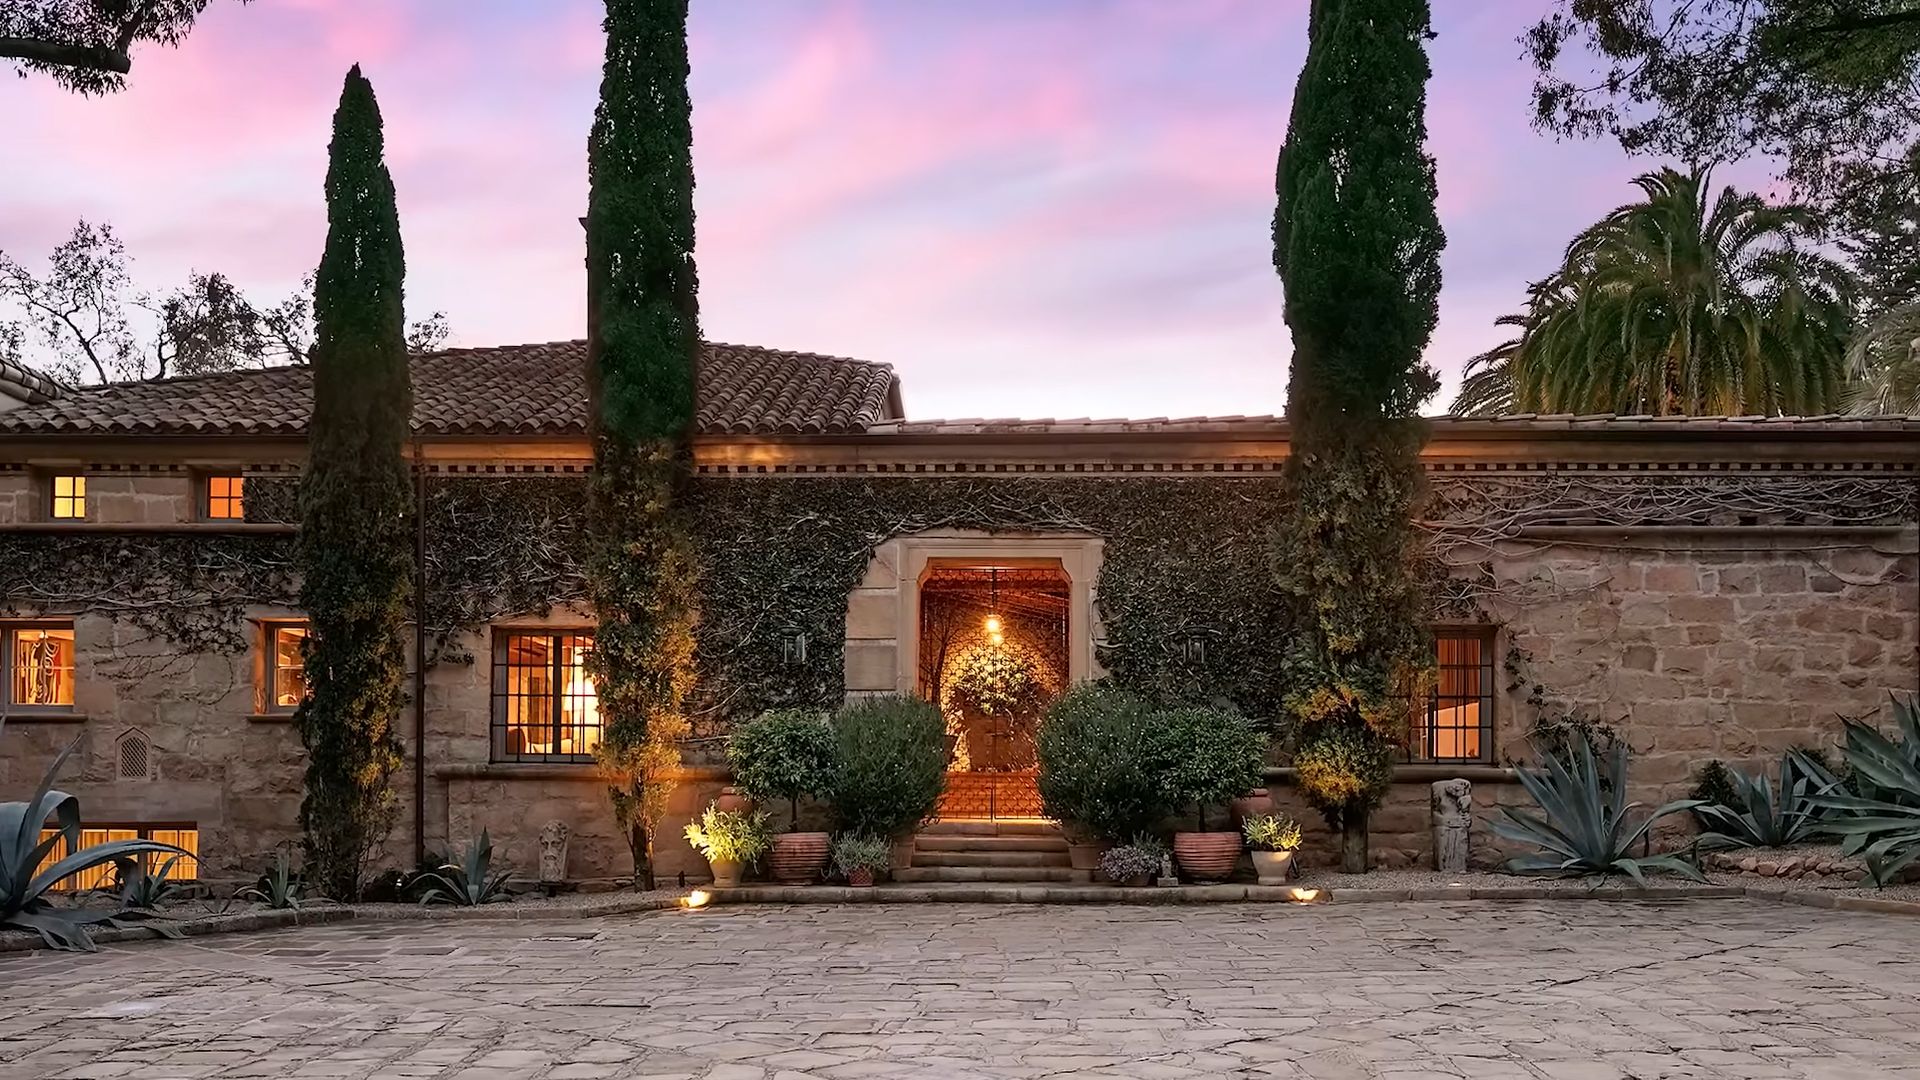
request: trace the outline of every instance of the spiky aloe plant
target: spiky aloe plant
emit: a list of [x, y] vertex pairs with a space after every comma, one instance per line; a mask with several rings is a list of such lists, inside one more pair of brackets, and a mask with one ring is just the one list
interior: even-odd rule
[[1506, 865], [1514, 873], [1578, 875], [1623, 874], [1644, 886], [1647, 870], [1666, 870], [1704, 883], [1705, 877], [1693, 863], [1673, 854], [1633, 856], [1632, 852], [1659, 819], [1700, 806], [1700, 800], [1679, 800], [1660, 806], [1635, 825], [1630, 817], [1641, 804], [1626, 802], [1627, 748], [1620, 744], [1597, 756], [1587, 733], [1578, 731], [1564, 754], [1544, 753], [1541, 768], [1518, 768], [1518, 779], [1543, 813], [1502, 807], [1507, 820], [1493, 820], [1489, 826], [1501, 838], [1541, 848], [1544, 853], [1514, 857]]
[[1798, 764], [1798, 758], [1792, 752], [1782, 757], [1778, 787], [1762, 772], [1752, 775], [1734, 769], [1725, 772], [1730, 791], [1723, 801], [1711, 802], [1693, 811], [1706, 829], [1699, 840], [1702, 849], [1719, 850], [1754, 847], [1782, 848], [1808, 840], [1817, 830], [1817, 807], [1812, 798], [1823, 786], [1813, 775]]
[[1863, 857], [1871, 881], [1880, 888], [1897, 880], [1904, 869], [1920, 858], [1920, 706], [1913, 698], [1893, 699], [1898, 738], [1890, 738], [1872, 726], [1854, 719], [1845, 720], [1846, 741], [1841, 751], [1850, 770], [1851, 792], [1831, 784], [1811, 797], [1814, 804], [1834, 812], [1820, 827], [1841, 839], [1842, 854]]
[[[188, 853], [176, 846], [148, 840], [123, 840], [82, 848], [80, 805], [76, 796], [51, 788], [56, 776], [78, 744], [77, 739], [55, 758], [30, 801], [0, 803], [0, 926], [36, 932], [50, 947], [78, 951], [94, 951], [90, 927], [101, 924], [124, 926], [117, 919], [125, 909], [86, 911], [54, 907], [46, 895], [57, 883], [69, 876], [126, 858], [136, 858], [149, 853]], [[63, 842], [70, 853], [42, 868], [47, 859]], [[55, 833], [43, 840], [40, 835], [50, 819], [57, 823]], [[4, 717], [0, 717], [0, 733], [4, 732]]]
[[444, 902], [460, 906], [475, 906], [511, 899], [506, 890], [509, 873], [505, 868], [496, 873], [492, 869], [493, 846], [484, 827], [479, 837], [470, 842], [458, 863], [449, 862], [434, 871], [423, 872], [415, 880], [415, 887], [420, 890], [420, 903]]

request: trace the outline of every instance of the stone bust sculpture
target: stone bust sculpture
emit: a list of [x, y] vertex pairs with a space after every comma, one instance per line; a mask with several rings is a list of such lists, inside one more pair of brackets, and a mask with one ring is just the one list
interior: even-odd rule
[[1463, 778], [1433, 782], [1429, 799], [1435, 869], [1445, 872], [1461, 872], [1467, 869], [1472, 816], [1471, 783]]
[[543, 883], [556, 883], [564, 881], [566, 877], [568, 843], [571, 829], [564, 821], [550, 820], [542, 828], [539, 834], [539, 881]]

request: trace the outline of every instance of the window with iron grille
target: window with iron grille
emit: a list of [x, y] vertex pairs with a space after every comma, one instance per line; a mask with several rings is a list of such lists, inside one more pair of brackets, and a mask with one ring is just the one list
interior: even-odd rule
[[0, 663], [6, 670], [4, 690], [0, 692], [0, 704], [21, 709], [70, 710], [74, 704], [75, 682], [75, 637], [72, 623], [56, 624], [0, 626]]
[[1492, 627], [1440, 628], [1435, 633], [1436, 680], [1425, 712], [1416, 729], [1410, 756], [1412, 760], [1430, 762], [1489, 762], [1493, 760], [1494, 678], [1493, 662], [1494, 640]]
[[493, 638], [491, 756], [495, 762], [589, 762], [602, 734], [595, 689], [586, 673], [585, 662], [594, 642], [590, 634], [566, 631], [496, 629]]

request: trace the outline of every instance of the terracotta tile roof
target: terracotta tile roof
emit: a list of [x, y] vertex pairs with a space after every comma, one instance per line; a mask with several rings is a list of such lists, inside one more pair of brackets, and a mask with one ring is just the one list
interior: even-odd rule
[[[1802, 432], [1920, 432], [1920, 416], [1831, 414], [1807, 417], [1658, 417], [1609, 414], [1575, 415], [1518, 414], [1494, 417], [1430, 417], [1435, 433], [1463, 434], [1511, 432], [1610, 432], [1654, 434], [1668, 430], [1691, 433], [1791, 431]], [[1086, 436], [1124, 434], [1176, 434], [1234, 433], [1284, 438], [1289, 427], [1285, 417], [1269, 414], [1164, 418], [992, 418], [887, 421], [869, 426], [868, 435], [1045, 435]]]
[[[303, 432], [311, 407], [310, 368], [285, 367], [83, 388], [0, 414], [0, 433], [201, 434], [297, 434]], [[805, 353], [712, 343], [705, 345], [699, 383], [697, 430], [702, 434], [842, 434], [862, 431], [876, 422], [900, 419], [899, 384], [890, 365]], [[414, 429], [425, 434], [562, 436], [583, 434], [587, 426], [584, 340], [529, 345], [445, 350], [413, 358]]]
[[35, 405], [45, 403], [66, 390], [57, 381], [11, 361], [4, 357], [0, 357], [0, 400], [0, 408], [13, 404]]

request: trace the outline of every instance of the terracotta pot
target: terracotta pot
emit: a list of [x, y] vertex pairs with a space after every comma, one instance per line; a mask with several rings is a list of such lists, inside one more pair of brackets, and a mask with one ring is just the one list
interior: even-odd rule
[[729, 786], [724, 788], [718, 797], [714, 801], [715, 808], [720, 811], [733, 812], [741, 812], [751, 810], [752, 802], [742, 794], [735, 787]]
[[915, 849], [915, 835], [909, 834], [892, 840], [890, 852], [890, 869], [902, 869], [911, 868]]
[[1264, 816], [1274, 813], [1276, 804], [1267, 788], [1254, 788], [1240, 798], [1233, 799], [1229, 804], [1230, 819], [1237, 830], [1247, 818]]
[[1172, 851], [1180, 868], [1189, 878], [1204, 882], [1222, 881], [1231, 876], [1239, 857], [1241, 846], [1241, 835], [1236, 832], [1176, 832]]
[[870, 887], [874, 885], [874, 871], [868, 867], [850, 871], [847, 876], [849, 886], [856, 887]]
[[1086, 842], [1070, 842], [1069, 847], [1070, 865], [1072, 869], [1082, 871], [1099, 871], [1101, 857], [1112, 845], [1103, 841], [1088, 841]]
[[824, 832], [789, 832], [776, 835], [768, 860], [771, 875], [777, 883], [791, 885], [810, 884], [817, 880], [827, 860], [830, 842], [829, 834]]
[[736, 860], [720, 860], [708, 859], [713, 881], [715, 887], [735, 887], [741, 883], [741, 864]]
[[1258, 878], [1258, 884], [1265, 886], [1285, 885], [1292, 875], [1294, 851], [1260, 851], [1256, 850], [1251, 853]]

